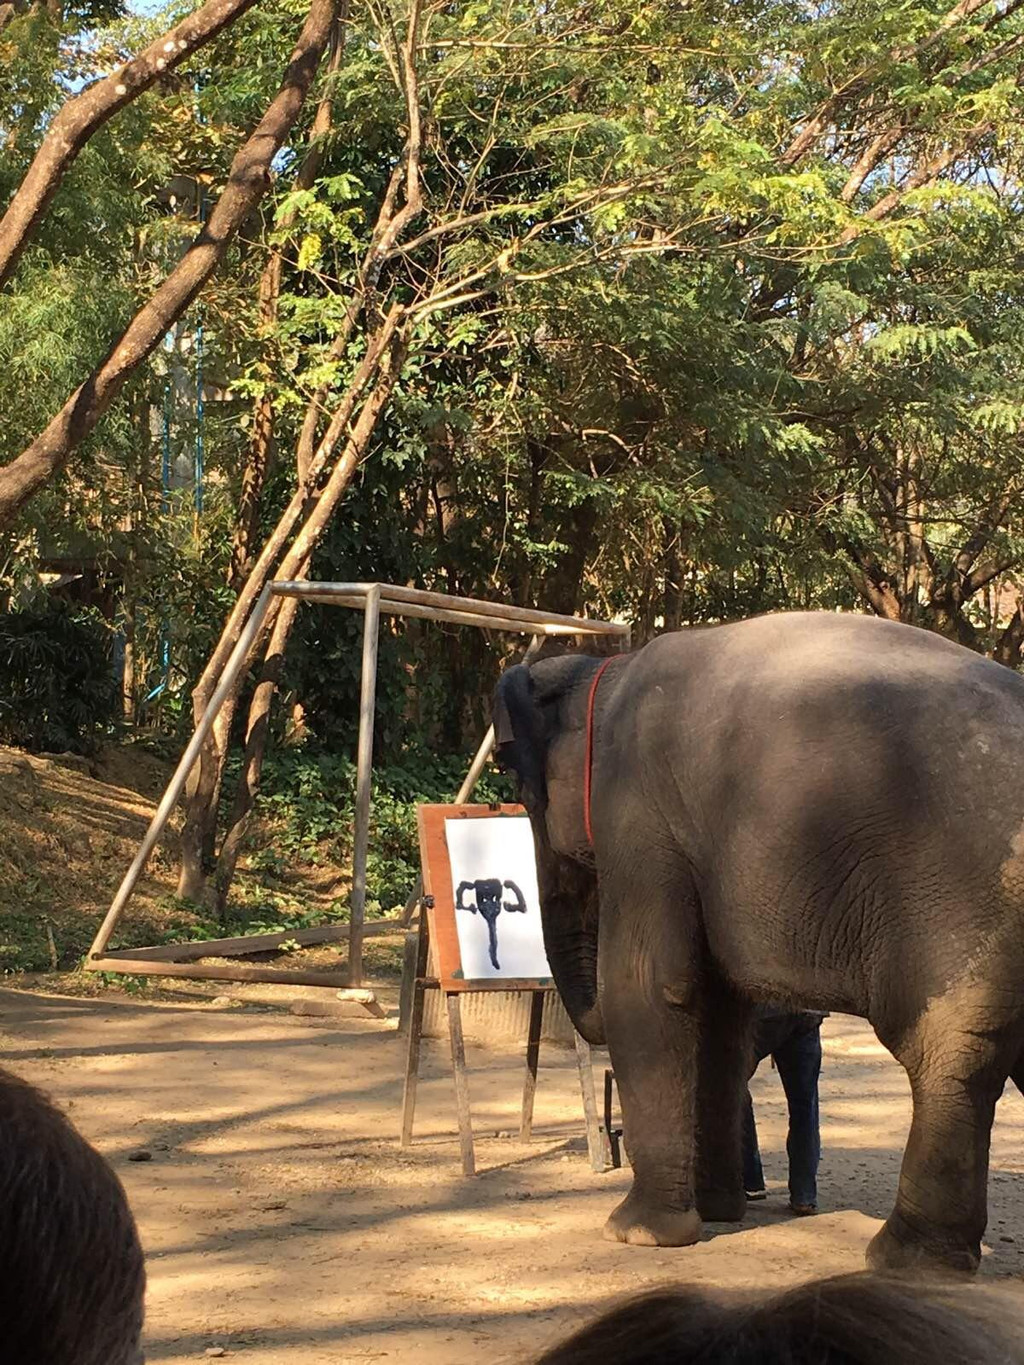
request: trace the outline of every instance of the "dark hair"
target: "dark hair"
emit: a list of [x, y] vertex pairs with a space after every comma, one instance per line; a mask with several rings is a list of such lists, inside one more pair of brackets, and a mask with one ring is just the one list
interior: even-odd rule
[[993, 1365], [1020, 1365], [1024, 1360], [1024, 1330], [1019, 1307], [1000, 1294], [984, 1289], [883, 1278], [864, 1272], [813, 1282], [769, 1299], [711, 1297], [692, 1289], [654, 1292], [618, 1306], [543, 1355], [537, 1365], [934, 1365], [936, 1360]]
[[110, 1166], [38, 1090], [9, 1073], [0, 1070], [0, 1361], [21, 1365], [135, 1365], [142, 1360], [140, 1347], [145, 1279], [143, 1252], [124, 1190]]

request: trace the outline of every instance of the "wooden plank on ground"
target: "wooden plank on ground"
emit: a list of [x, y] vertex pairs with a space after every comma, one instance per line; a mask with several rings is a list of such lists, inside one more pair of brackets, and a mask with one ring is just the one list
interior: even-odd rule
[[87, 970], [149, 976], [174, 976], [199, 980], [215, 980], [329, 987], [336, 990], [347, 986], [347, 972], [339, 971], [333, 973], [242, 964], [185, 963], [130, 959], [121, 956], [110, 955], [86, 962]]
[[[108, 955], [138, 961], [188, 962], [208, 957], [228, 957], [275, 950], [285, 943], [297, 942], [301, 947], [346, 940], [349, 935], [349, 924], [331, 924], [302, 929], [144, 947], [112, 950]], [[363, 937], [402, 931], [401, 920], [373, 922], [363, 925]]]

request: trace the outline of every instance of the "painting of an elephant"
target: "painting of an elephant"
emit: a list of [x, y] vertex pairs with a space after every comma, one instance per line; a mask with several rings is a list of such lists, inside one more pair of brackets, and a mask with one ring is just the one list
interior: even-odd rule
[[499, 761], [514, 770], [533, 826], [547, 953], [562, 997], [580, 1033], [610, 1049], [621, 1097], [633, 1188], [607, 1221], [607, 1234], [624, 1242], [677, 1246], [697, 1240], [703, 1220], [739, 1220], [744, 1213], [740, 1135], [751, 1005], [762, 1002], [863, 1015], [910, 1076], [914, 1113], [893, 1211], [868, 1249], [869, 1264], [974, 1270], [985, 1226], [989, 1138], [995, 1106], [1008, 1077], [1024, 1083], [1024, 678], [922, 628], [851, 615], [792, 613], [665, 635], [633, 653], [604, 662], [578, 654], [512, 667], [501, 677], [494, 706]]

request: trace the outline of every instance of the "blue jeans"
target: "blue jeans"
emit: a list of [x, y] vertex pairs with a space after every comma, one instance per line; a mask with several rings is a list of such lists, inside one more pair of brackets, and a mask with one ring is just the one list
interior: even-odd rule
[[[770, 1019], [758, 1024], [755, 1042], [755, 1068], [768, 1054], [774, 1058], [786, 1095], [789, 1117], [787, 1144], [790, 1202], [795, 1205], [815, 1205], [817, 1201], [816, 1179], [820, 1156], [818, 1085], [822, 1055], [819, 1026], [807, 1027], [806, 1020], [796, 1023], [791, 1019]], [[764, 1179], [750, 1094], [748, 1089], [743, 1124], [743, 1157], [744, 1187], [748, 1192], [764, 1189]]]

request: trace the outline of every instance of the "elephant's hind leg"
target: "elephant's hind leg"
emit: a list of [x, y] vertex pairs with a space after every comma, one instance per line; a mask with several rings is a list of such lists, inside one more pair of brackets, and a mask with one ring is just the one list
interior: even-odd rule
[[916, 1024], [909, 1039], [892, 1049], [909, 1074], [913, 1099], [913, 1119], [901, 1171], [895, 1209], [868, 1248], [868, 1264], [874, 1269], [973, 1272], [980, 1262], [981, 1240], [987, 1221], [987, 1184], [990, 1137], [995, 1106], [1019, 1050], [1019, 1043], [993, 1024], [992, 1012], [978, 999], [940, 999]]
[[657, 853], [599, 870], [601, 891], [600, 958], [605, 1029], [622, 1105], [625, 1144], [633, 1172], [633, 1189], [607, 1220], [605, 1236], [634, 1245], [682, 1246], [698, 1241], [702, 1224], [694, 1202], [694, 1125], [697, 1066], [698, 968], [687, 945], [696, 941], [696, 897], [687, 883], [661, 866]]
[[710, 971], [706, 979], [700, 1023], [696, 1133], [696, 1203], [703, 1220], [738, 1222], [747, 1211], [742, 1172], [742, 1125], [747, 1080], [751, 1061], [750, 1006]]

